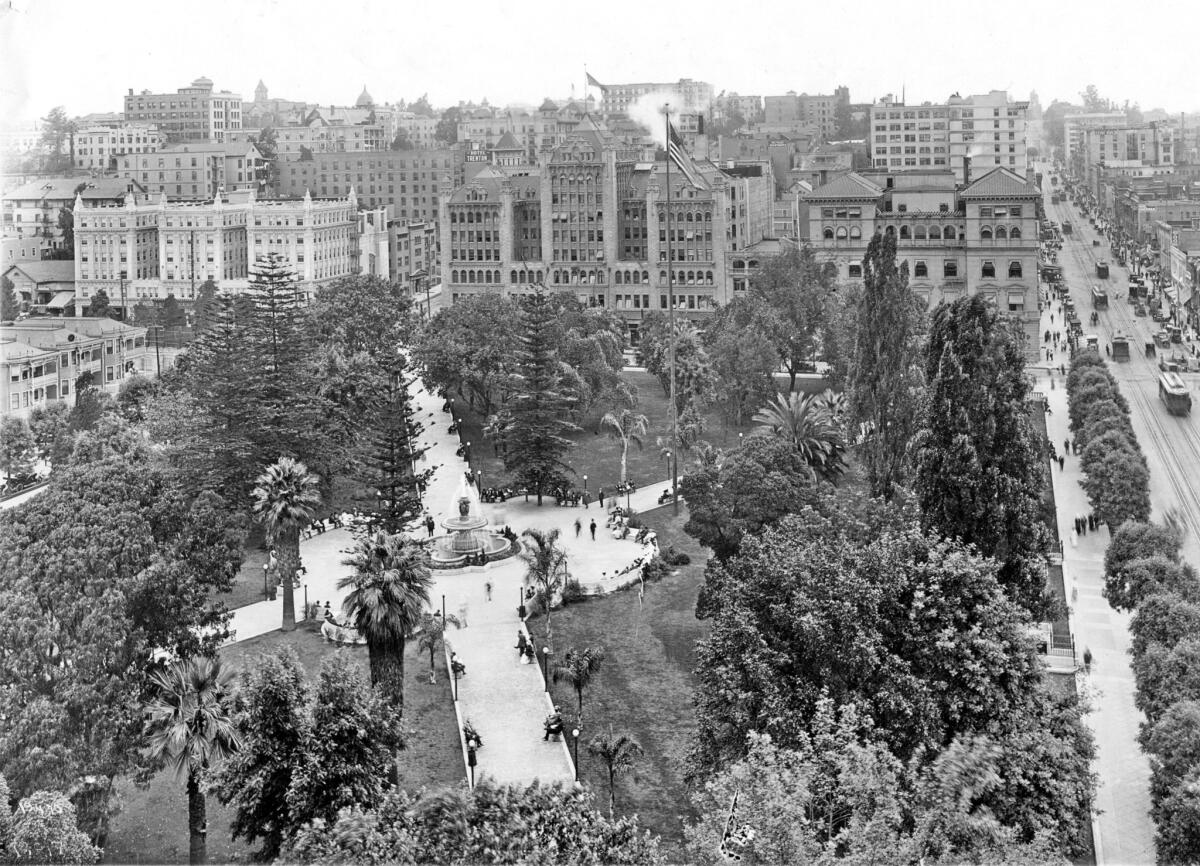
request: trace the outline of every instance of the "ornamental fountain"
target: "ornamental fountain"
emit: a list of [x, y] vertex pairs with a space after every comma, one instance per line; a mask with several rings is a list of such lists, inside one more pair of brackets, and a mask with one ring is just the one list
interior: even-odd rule
[[460, 480], [452, 501], [451, 516], [441, 521], [441, 525], [448, 533], [435, 537], [430, 544], [430, 558], [432, 568], [440, 570], [460, 569], [471, 566], [483, 566], [490, 562], [509, 557], [516, 552], [516, 545], [503, 535], [488, 528], [488, 519], [482, 515], [477, 489], [464, 478]]

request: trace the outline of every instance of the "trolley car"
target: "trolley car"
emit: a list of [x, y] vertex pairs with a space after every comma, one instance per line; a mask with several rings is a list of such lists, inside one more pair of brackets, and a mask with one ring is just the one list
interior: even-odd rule
[[1192, 399], [1188, 387], [1180, 375], [1175, 372], [1163, 372], [1159, 378], [1159, 395], [1169, 413], [1179, 415], [1186, 415], [1190, 413]]

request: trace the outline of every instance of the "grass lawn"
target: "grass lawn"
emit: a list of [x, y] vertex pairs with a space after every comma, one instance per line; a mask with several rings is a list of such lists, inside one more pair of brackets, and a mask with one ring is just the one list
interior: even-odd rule
[[[429, 685], [428, 655], [419, 653], [414, 640], [407, 646], [405, 707], [407, 747], [402, 755], [400, 785], [409, 790], [457, 785], [463, 781], [465, 774], [452, 700], [442, 657], [437, 657], [438, 684]], [[113, 821], [103, 861], [109, 863], [186, 863], [188, 858], [187, 810], [183, 780], [166, 771], [154, 777], [147, 788], [141, 789], [124, 779], [117, 786], [122, 811]], [[337, 647], [322, 640], [316, 624], [301, 624], [294, 633], [275, 632], [238, 643], [221, 651], [225, 663], [243, 671], [260, 656], [284, 645], [293, 647], [313, 686], [323, 660], [335, 653], [349, 653], [365, 676], [369, 675], [366, 647]], [[231, 809], [224, 808], [214, 795], [208, 797], [208, 853], [210, 862], [248, 861], [251, 847], [230, 838]]]
[[[686, 797], [683, 779], [684, 757], [696, 725], [692, 703], [696, 641], [708, 633], [708, 624], [696, 620], [694, 612], [706, 557], [704, 549], [682, 532], [687, 510], [674, 518], [669, 505], [641, 515], [657, 533], [663, 549], [672, 544], [692, 557], [692, 563], [660, 581], [646, 586], [644, 602], [640, 603], [635, 589], [571, 605], [553, 614], [554, 642], [560, 654], [568, 648], [602, 644], [608, 656], [591, 687], [584, 694], [586, 727], [579, 744], [580, 777], [596, 794], [600, 807], [608, 809], [607, 774], [598, 759], [586, 754], [586, 744], [597, 731], [629, 731], [647, 752], [631, 774], [617, 777], [617, 812], [622, 814], [637, 813], [643, 826], [662, 836], [668, 847], [681, 841], [684, 820], [696, 817]], [[554, 697], [570, 723], [575, 719], [577, 704], [574, 692], [564, 684], [554, 685]], [[545, 626], [539, 621], [531, 623], [531, 631], [540, 632]]]

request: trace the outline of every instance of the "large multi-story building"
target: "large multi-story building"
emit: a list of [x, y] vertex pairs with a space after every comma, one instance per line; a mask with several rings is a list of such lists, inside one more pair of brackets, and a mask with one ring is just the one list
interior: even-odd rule
[[670, 171], [671, 203], [667, 208], [667, 163], [639, 162], [640, 150], [621, 143], [586, 117], [564, 143], [543, 158], [538, 170], [514, 175], [487, 164], [456, 190], [444, 184], [440, 220], [443, 294], [454, 300], [464, 295], [490, 292], [525, 293], [536, 285], [575, 294], [582, 302], [619, 311], [628, 323], [636, 345], [640, 320], [646, 311], [667, 309], [671, 273], [678, 310], [700, 316], [731, 300], [733, 284], [726, 263], [731, 255], [761, 240], [772, 232], [774, 185], [769, 162], [720, 168], [708, 162], [697, 163], [697, 186], [677, 170]]
[[437, 225], [433, 222], [408, 222], [394, 220], [389, 223], [389, 239], [391, 246], [392, 279], [403, 285], [409, 285], [419, 301], [422, 292], [438, 282], [440, 278]]
[[258, 199], [252, 189], [204, 202], [170, 201], [164, 196], [136, 201], [130, 196], [123, 206], [87, 207], [79, 200], [75, 211], [77, 308], [87, 307], [97, 291], [103, 289], [114, 306], [124, 308], [136, 303], [163, 300], [170, 294], [183, 301], [194, 301], [198, 285], [211, 278], [220, 290], [239, 291], [246, 287], [251, 263], [271, 253], [279, 253], [297, 274], [299, 290], [310, 294], [316, 286], [360, 272], [357, 223], [358, 203], [351, 188], [347, 198], [318, 201], [307, 195], [299, 199]]
[[1153, 122], [1148, 124], [1133, 126], [1123, 123], [1117, 127], [1099, 126], [1083, 126], [1072, 153], [1071, 172], [1096, 198], [1100, 197], [1100, 181], [1104, 175], [1144, 175], [1143, 168], [1157, 169], [1161, 173], [1170, 173], [1175, 163], [1179, 130], [1166, 123]]
[[95, 318], [28, 319], [18, 323], [0, 325], [0, 412], [6, 417], [27, 418], [35, 408], [61, 403], [71, 407], [75, 399], [74, 386], [76, 379], [85, 373], [91, 373], [96, 387], [115, 393], [128, 375], [157, 371], [155, 349], [147, 341], [145, 328], [132, 326], [106, 317]]
[[190, 141], [225, 142], [229, 132], [242, 129], [242, 100], [240, 95], [226, 91], [214, 92], [212, 80], [202, 77], [174, 93], [155, 94], [145, 90], [136, 95], [131, 87], [125, 98], [125, 121], [155, 124], [171, 143]]
[[519, 145], [527, 162], [536, 163], [539, 155], [562, 143], [587, 112], [584, 104], [578, 101], [569, 101], [560, 105], [547, 97], [537, 111], [509, 109], [476, 108], [464, 114], [458, 125], [458, 140], [479, 146], [478, 152], [484, 152], [498, 145], [505, 136]]
[[873, 168], [890, 172], [948, 168], [969, 182], [981, 177], [998, 166], [1023, 176], [1029, 173], [1026, 120], [1028, 102], [1010, 100], [1005, 91], [992, 91], [986, 94], [963, 97], [954, 94], [943, 104], [907, 105], [887, 97], [871, 107], [869, 146]]
[[397, 134], [403, 132], [412, 146], [419, 149], [433, 149], [439, 146], [436, 135], [439, 119], [406, 111], [398, 111], [396, 115], [396, 122]]
[[314, 153], [312, 160], [282, 159], [277, 162], [277, 189], [282, 196], [299, 197], [310, 191], [314, 196], [333, 197], [348, 195], [353, 188], [360, 204], [366, 208], [391, 207], [392, 218], [402, 221], [436, 221], [438, 213], [438, 185], [443, 176], [462, 179], [462, 149], [432, 150], [388, 151], [354, 153]]
[[849, 89], [843, 86], [836, 88], [834, 94], [812, 95], [804, 93], [798, 95], [793, 91], [777, 96], [764, 97], [764, 123], [770, 127], [789, 127], [812, 126], [826, 141], [834, 138], [837, 128], [837, 113], [839, 105], [849, 105]]
[[600, 111], [604, 116], [615, 115], [628, 115], [630, 108], [644, 96], [651, 93], [661, 93], [674, 111], [690, 114], [708, 114], [711, 110], [714, 96], [712, 84], [705, 82], [684, 78], [672, 83], [652, 83], [648, 82], [620, 84], [598, 85], [602, 92]]
[[1036, 357], [1039, 348], [1038, 231], [1037, 204], [1040, 194], [1031, 181], [1006, 168], [995, 168], [963, 188], [956, 173], [946, 169], [874, 174], [849, 172], [806, 194], [810, 243], [818, 256], [836, 266], [840, 281], [862, 280], [862, 263], [870, 239], [879, 232], [896, 237], [898, 261], [908, 269], [910, 287], [930, 306], [965, 295], [981, 295], [996, 303], [999, 309], [1019, 318], [1025, 327], [1027, 356]]
[[164, 195], [173, 199], [210, 199], [219, 196], [222, 192], [248, 188], [256, 185], [259, 170], [263, 163], [262, 156], [254, 144], [242, 141], [219, 144], [193, 143], [173, 145], [154, 152], [125, 154], [117, 159], [117, 171], [121, 176], [135, 180], [152, 196]]
[[1065, 114], [1063, 118], [1064, 133], [1063, 158], [1068, 167], [1074, 164], [1085, 130], [1095, 127], [1119, 128], [1129, 124], [1125, 111], [1107, 111], [1105, 112], [1077, 112]]
[[33, 258], [43, 258], [62, 253], [66, 246], [65, 232], [60, 223], [64, 210], [70, 210], [78, 199], [94, 205], [119, 204], [136, 194], [144, 194], [145, 190], [136, 180], [108, 177], [54, 177], [35, 180], [6, 191], [3, 196], [3, 230], [5, 241], [5, 266]]
[[103, 172], [117, 169], [117, 157], [127, 154], [155, 153], [162, 147], [164, 137], [154, 124], [124, 123], [115, 126], [91, 126], [78, 130], [73, 137], [73, 148], [75, 168]]

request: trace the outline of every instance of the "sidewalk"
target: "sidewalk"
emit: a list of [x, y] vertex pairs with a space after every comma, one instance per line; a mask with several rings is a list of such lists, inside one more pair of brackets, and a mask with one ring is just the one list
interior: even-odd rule
[[[1092, 712], [1085, 718], [1095, 734], [1097, 753], [1094, 768], [1099, 777], [1095, 806], [1100, 813], [1094, 820], [1096, 863], [1147, 864], [1155, 862], [1154, 827], [1150, 814], [1149, 764], [1136, 739], [1143, 716], [1134, 703], [1134, 681], [1127, 650], [1130, 644], [1129, 615], [1113, 610], [1103, 596], [1103, 558], [1110, 536], [1107, 526], [1078, 538], [1074, 533], [1074, 518], [1092, 510], [1081, 484], [1083, 476], [1078, 455], [1067, 455], [1063, 471], [1054, 462], [1050, 469], [1057, 508], [1059, 534], [1063, 541], [1063, 567], [1068, 604], [1073, 608], [1077, 653], [1089, 648], [1093, 654], [1092, 673], [1078, 677], [1079, 688], [1091, 699]], [[1058, 372], [1053, 373], [1054, 389], [1044, 363], [1033, 369], [1037, 389], [1045, 395], [1052, 412], [1047, 418], [1049, 440], [1062, 455], [1064, 440], [1070, 438], [1065, 380]], [[1040, 330], [1053, 329], [1046, 310]], [[1062, 328], [1057, 303], [1053, 303], [1055, 317]]]
[[[432, 607], [460, 617], [465, 608], [467, 628], [447, 632], [447, 641], [469, 673], [458, 682], [460, 716], [474, 724], [486, 744], [477, 753], [476, 780], [485, 776], [502, 783], [573, 781], [574, 770], [566, 743], [544, 743], [542, 722], [551, 709], [538, 665], [520, 665], [514, 648], [521, 624], [517, 609], [523, 594], [525, 563], [516, 556], [483, 569], [457, 574], [433, 571]], [[541, 507], [521, 497], [504, 503], [481, 504], [481, 510], [495, 530], [508, 524], [519, 536], [526, 528], [559, 529], [571, 575], [586, 587], [607, 591], [617, 583], [617, 575], [650, 549], [629, 539], [615, 539], [606, 525], [607, 507], [558, 507], [547, 497]], [[442, 400], [425, 392], [419, 383], [413, 385], [416, 415], [425, 425], [426, 465], [436, 467], [423, 502], [436, 521], [457, 513], [456, 492], [467, 466], [456, 454], [458, 438], [447, 432], [451, 417], [440, 410]], [[309, 577], [294, 599], [300, 615], [306, 592], [309, 602], [329, 603], [340, 618], [343, 593], [335, 589], [339, 579], [351, 571], [340, 562], [354, 538], [342, 528], [301, 541], [300, 552]], [[236, 609], [232, 620], [235, 642], [279, 629], [282, 617], [281, 598]], [[636, 511], [654, 508], [667, 483], [658, 483], [630, 494], [628, 503]], [[485, 583], [492, 582], [492, 601], [486, 599]], [[540, 634], [531, 636], [539, 651], [544, 641]], [[597, 522], [595, 538], [591, 537], [590, 522]], [[582, 526], [577, 538], [574, 525], [577, 518]], [[423, 537], [423, 527], [414, 528]]]

